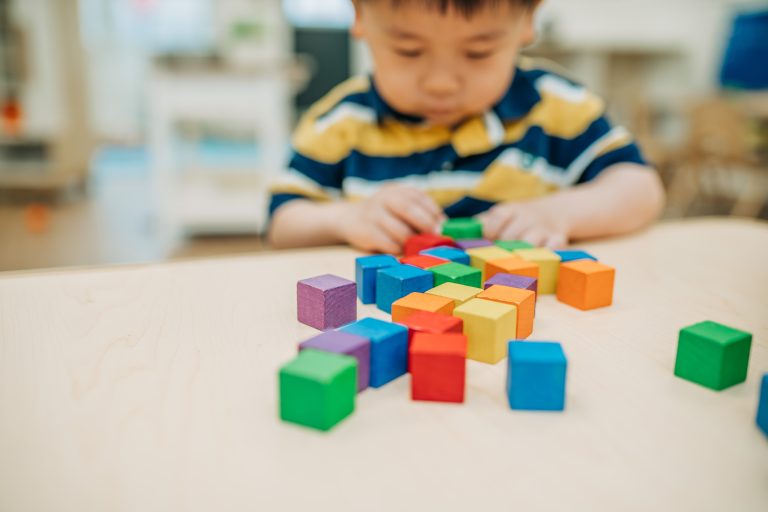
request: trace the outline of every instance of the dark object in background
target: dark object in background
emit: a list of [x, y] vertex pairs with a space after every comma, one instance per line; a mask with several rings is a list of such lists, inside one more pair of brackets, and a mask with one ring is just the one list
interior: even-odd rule
[[301, 114], [315, 102], [326, 94], [334, 87], [350, 77], [350, 37], [347, 29], [307, 28], [296, 28], [294, 34], [294, 50], [296, 54], [305, 56], [311, 64], [311, 79], [308, 85], [296, 98], [297, 113]]
[[768, 89], [768, 9], [754, 12], [739, 14], [734, 19], [732, 33], [728, 42], [720, 77], [720, 81], [723, 87], [753, 90]]

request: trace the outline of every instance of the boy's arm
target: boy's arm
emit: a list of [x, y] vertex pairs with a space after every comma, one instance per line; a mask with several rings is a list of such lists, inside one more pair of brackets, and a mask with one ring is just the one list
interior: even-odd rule
[[498, 204], [480, 217], [483, 222], [485, 236], [492, 239], [523, 239], [535, 245], [557, 248], [565, 245], [571, 240], [623, 234], [639, 229], [653, 222], [660, 214], [664, 204], [664, 191], [657, 173], [652, 169], [634, 163], [619, 163], [606, 168], [595, 179], [569, 189], [528, 201]]

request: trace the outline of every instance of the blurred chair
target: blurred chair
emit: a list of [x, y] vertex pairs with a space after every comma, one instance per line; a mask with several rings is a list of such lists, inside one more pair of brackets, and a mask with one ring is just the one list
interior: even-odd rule
[[732, 204], [729, 214], [757, 218], [768, 200], [768, 169], [758, 159], [750, 142], [750, 117], [738, 104], [722, 98], [711, 98], [692, 103], [687, 113], [688, 132], [684, 145], [672, 158], [670, 182], [668, 192], [668, 205], [670, 212], [683, 216], [688, 215], [694, 202], [703, 199], [729, 200]]

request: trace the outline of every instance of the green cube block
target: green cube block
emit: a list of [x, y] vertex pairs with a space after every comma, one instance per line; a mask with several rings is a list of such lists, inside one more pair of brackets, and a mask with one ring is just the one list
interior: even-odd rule
[[474, 287], [481, 288], [482, 278], [482, 273], [480, 270], [470, 266], [453, 262], [433, 267], [429, 269], [434, 275], [434, 285], [436, 287], [442, 284], [451, 282]]
[[510, 251], [514, 251], [520, 249], [525, 249], [536, 248], [531, 244], [521, 240], [500, 240], [495, 242], [495, 245], [503, 249]]
[[443, 224], [442, 234], [456, 240], [481, 239], [483, 235], [483, 229], [482, 225], [478, 220], [471, 218], [457, 218], [448, 220]]
[[681, 329], [680, 333], [674, 375], [715, 390], [722, 390], [745, 381], [747, 373], [752, 337], [749, 333], [710, 321], [706, 321]]
[[350, 356], [311, 349], [307, 349], [300, 352], [297, 357], [283, 366], [279, 372], [280, 416], [282, 420], [322, 430], [328, 430], [345, 418], [354, 411], [357, 392], [357, 359]]

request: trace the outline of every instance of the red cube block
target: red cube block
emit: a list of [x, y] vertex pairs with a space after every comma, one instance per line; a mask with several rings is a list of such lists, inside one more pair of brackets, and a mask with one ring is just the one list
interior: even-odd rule
[[418, 255], [421, 251], [440, 246], [447, 246], [456, 247], [456, 244], [452, 238], [430, 233], [425, 233], [423, 234], [413, 235], [406, 240], [404, 248], [404, 255], [409, 256]]
[[400, 263], [407, 264], [426, 270], [430, 268], [442, 265], [451, 262], [445, 259], [426, 255], [416, 255], [412, 256], [407, 256], [400, 258]]
[[450, 333], [438, 334], [415, 333], [410, 349], [411, 375], [411, 396], [413, 400], [463, 403], [465, 392], [467, 340], [463, 334]]
[[[411, 344], [414, 334], [418, 332], [433, 334], [456, 333], [463, 334], [463, 320], [458, 317], [451, 316], [425, 311], [417, 311], [404, 319], [398, 323], [406, 326], [409, 330], [408, 338], [409, 348]], [[408, 370], [410, 373], [410, 358], [408, 364]]]

